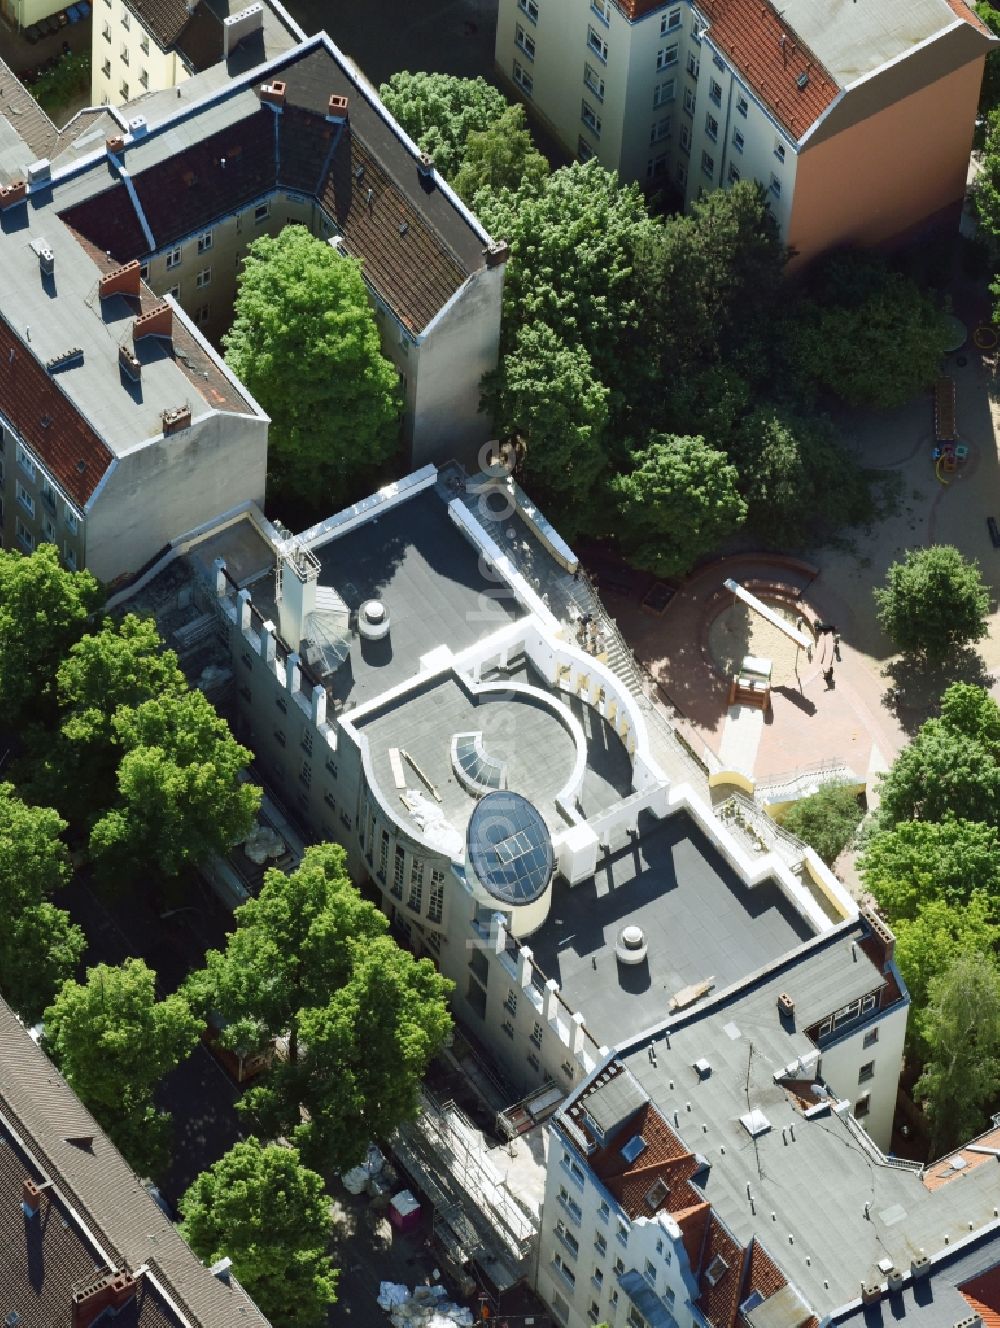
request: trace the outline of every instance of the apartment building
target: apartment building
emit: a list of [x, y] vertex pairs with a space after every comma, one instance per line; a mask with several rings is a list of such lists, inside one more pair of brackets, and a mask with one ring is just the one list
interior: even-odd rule
[[762, 0], [500, 0], [496, 47], [496, 69], [511, 89], [530, 104], [573, 156], [584, 161], [596, 156], [606, 167], [653, 190], [669, 184], [690, 204], [703, 193], [749, 178], [762, 184], [796, 264], [841, 244], [881, 245], [937, 223], [959, 220], [984, 61], [995, 40], [963, 0], [892, 0], [874, 7], [838, 0], [832, 6], [801, 0], [779, 7]]
[[221, 64], [229, 77], [291, 49], [305, 35], [280, 4], [265, 0], [240, 8], [226, 0], [97, 0], [93, 10], [91, 61], [91, 104], [122, 106], [149, 93], [171, 89], [203, 71]]
[[[415, 465], [456, 455], [472, 456], [488, 436], [489, 422], [479, 411], [480, 379], [497, 361], [506, 245], [496, 244], [389, 115], [373, 89], [321, 33], [268, 63], [236, 76], [220, 64], [175, 89], [129, 105], [129, 130], [63, 190], [62, 214], [73, 229], [121, 264], [137, 259], [152, 290], [177, 300], [205, 336], [216, 339], [231, 321], [237, 278], [249, 242], [293, 222], [301, 223], [346, 255], [361, 260], [381, 333], [382, 349], [398, 370], [404, 401], [402, 431]], [[259, 4], [239, 19], [248, 24], [263, 19]]]
[[117, 1322], [141, 1328], [268, 1328], [268, 1322], [231, 1273], [227, 1258], [211, 1269], [200, 1262], [142, 1181], [137, 1177], [7, 1005], [0, 1000], [0, 1294], [7, 1325], [69, 1325], [86, 1328], [98, 1323]]
[[5, 294], [0, 320], [0, 518], [4, 546], [29, 552], [44, 540], [57, 545], [68, 567], [87, 567], [107, 583], [138, 569], [179, 533], [209, 521], [232, 505], [264, 498], [268, 419], [176, 304], [159, 299], [142, 283], [138, 263], [122, 266], [85, 242], [59, 215], [62, 198], [59, 173], [46, 159], [32, 162], [27, 146], [4, 119], [0, 122], [0, 258]]

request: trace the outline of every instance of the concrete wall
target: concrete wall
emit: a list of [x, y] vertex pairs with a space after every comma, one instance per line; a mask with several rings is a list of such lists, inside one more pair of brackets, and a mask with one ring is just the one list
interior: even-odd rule
[[[822, 1049], [822, 1076], [836, 1096], [850, 1101], [852, 1113], [858, 1115], [858, 1103], [869, 1094], [868, 1113], [857, 1116], [867, 1132], [883, 1151], [890, 1151], [898, 1083], [901, 1070], [909, 1005], [895, 1006], [877, 1019], [867, 1019], [853, 1032]], [[873, 1077], [858, 1081], [862, 1068], [874, 1063]]]
[[136, 569], [180, 533], [209, 521], [214, 516], [246, 501], [263, 502], [267, 453], [267, 422], [256, 417], [212, 412], [196, 416], [191, 426], [171, 435], [150, 439], [119, 459], [94, 501], [87, 522], [87, 562], [96, 575], [107, 582]]
[[803, 263], [829, 247], [850, 243], [875, 246], [903, 234], [951, 206], [959, 210], [963, 198], [983, 65], [980, 57], [823, 142], [805, 146], [800, 155], [788, 240], [797, 252], [796, 263]]
[[442, 462], [452, 457], [475, 458], [480, 446], [491, 437], [491, 420], [479, 411], [480, 383], [483, 375], [497, 366], [499, 346], [504, 265], [474, 273], [452, 303], [447, 306], [421, 338], [416, 358], [417, 371], [413, 374], [414, 406], [411, 441], [411, 464], [416, 467], [431, 461]]

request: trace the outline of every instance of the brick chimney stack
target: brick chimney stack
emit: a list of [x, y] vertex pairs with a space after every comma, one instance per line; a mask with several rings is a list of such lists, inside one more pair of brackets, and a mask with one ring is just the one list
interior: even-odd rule
[[140, 1284], [125, 1268], [113, 1273], [106, 1269], [102, 1272], [95, 1273], [92, 1278], [75, 1286], [72, 1295], [72, 1328], [90, 1328], [108, 1309], [116, 1314], [135, 1297]]
[[41, 1188], [32, 1178], [26, 1178], [23, 1183], [22, 1192], [22, 1208], [26, 1217], [31, 1218], [37, 1216], [41, 1201]]
[[137, 343], [146, 336], [155, 336], [172, 339], [172, 307], [165, 302], [157, 305], [135, 319], [133, 326], [133, 342]]
[[279, 109], [284, 107], [286, 95], [286, 83], [281, 80], [272, 80], [272, 82], [261, 85], [259, 92], [261, 102], [268, 104]]
[[99, 283], [99, 298], [104, 299], [119, 293], [137, 297], [140, 295], [140, 280], [141, 272], [138, 260], [131, 261], [101, 276]]

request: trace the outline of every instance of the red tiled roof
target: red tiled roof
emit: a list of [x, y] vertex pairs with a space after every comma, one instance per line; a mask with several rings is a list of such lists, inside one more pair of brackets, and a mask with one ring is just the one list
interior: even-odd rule
[[751, 1242], [749, 1267], [741, 1304], [752, 1291], [756, 1291], [766, 1300], [787, 1285], [787, 1279], [755, 1236]]
[[192, 11], [188, 8], [186, 0], [125, 0], [129, 7], [140, 21], [152, 34], [162, 49], [167, 50], [177, 38], [190, 19]]
[[[957, 1148], [945, 1157], [928, 1166], [922, 1174], [923, 1183], [927, 1189], [933, 1191], [941, 1187], [967, 1175], [972, 1169], [987, 1164], [996, 1166], [996, 1160], [991, 1152], [973, 1152]], [[992, 1150], [1000, 1148], [1000, 1129], [994, 1129], [968, 1142]], [[964, 1166], [954, 1168], [951, 1160], [960, 1155], [964, 1162]]]
[[982, 1319], [984, 1328], [1000, 1328], [1000, 1264], [957, 1288], [975, 1313], [979, 1314]]
[[4, 381], [4, 408], [13, 427], [69, 497], [82, 508], [92, 495], [114, 460], [114, 454], [78, 411], [54, 379], [4, 319], [0, 316], [0, 360]]
[[[715, 1328], [732, 1328], [741, 1299], [744, 1251], [712, 1213], [703, 1249], [698, 1306], [706, 1320]], [[721, 1264], [716, 1262], [720, 1255], [726, 1266], [720, 1273]], [[713, 1279], [708, 1278], [709, 1270], [713, 1270]]]
[[680, 1228], [685, 1249], [691, 1268], [696, 1270], [700, 1264], [700, 1257], [711, 1208], [705, 1200], [687, 1208], [671, 1213]]
[[982, 32], [993, 37], [992, 31], [987, 24], [983, 22], [971, 7], [965, 4], [963, 0], [947, 0], [949, 6], [957, 16]]
[[[701, 0], [700, 6], [709, 21], [708, 36], [744, 76], [756, 95], [798, 141], [836, 98], [840, 90], [836, 81], [779, 15], [769, 0]], [[804, 86], [799, 87], [799, 79], [808, 76]]]

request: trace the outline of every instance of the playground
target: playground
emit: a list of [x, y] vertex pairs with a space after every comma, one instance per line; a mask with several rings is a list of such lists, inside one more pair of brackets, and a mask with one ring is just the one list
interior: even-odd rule
[[[673, 707], [696, 750], [706, 751], [715, 768], [733, 768], [762, 790], [803, 785], [803, 773], [819, 768], [875, 790], [878, 778], [922, 721], [933, 714], [942, 689], [957, 678], [979, 681], [1000, 695], [1000, 503], [996, 337], [988, 327], [979, 338], [995, 344], [981, 347], [973, 342], [978, 323], [970, 320], [968, 338], [945, 361], [937, 385], [893, 411], [842, 410], [836, 420], [843, 441], [865, 464], [894, 475], [899, 497], [893, 510], [874, 526], [846, 531], [838, 544], [811, 551], [805, 559], [758, 553], [725, 558], [696, 570], [658, 612], [612, 589], [605, 591], [608, 606], [664, 703]], [[888, 567], [910, 548], [948, 542], [978, 561], [994, 600], [990, 635], [976, 651], [960, 652], [940, 674], [926, 674], [894, 656], [876, 621], [872, 589], [883, 584]], [[759, 705], [752, 689], [732, 688], [747, 663], [769, 663], [767, 706]], [[801, 624], [810, 641], [807, 649], [727, 587], [735, 581], [792, 629]]]

